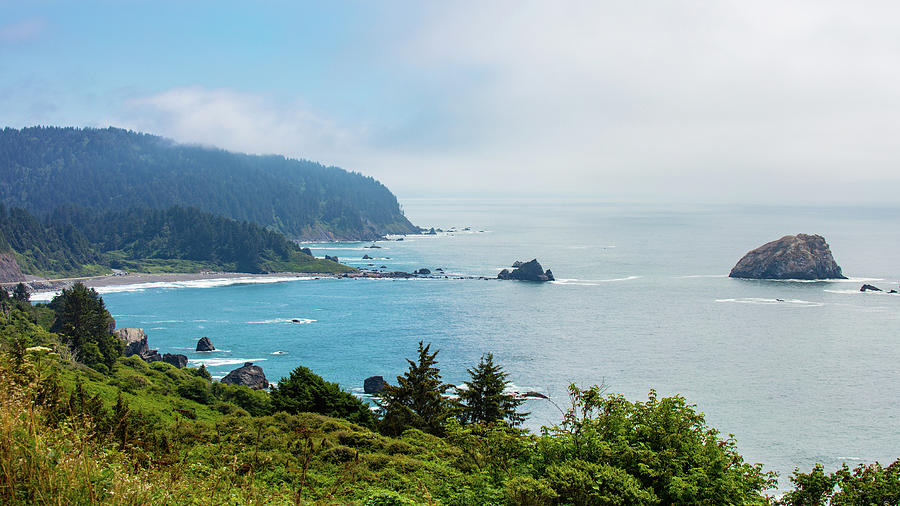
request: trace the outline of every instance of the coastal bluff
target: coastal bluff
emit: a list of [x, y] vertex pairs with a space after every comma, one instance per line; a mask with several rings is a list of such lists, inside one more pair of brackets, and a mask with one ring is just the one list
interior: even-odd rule
[[807, 280], [846, 279], [840, 266], [835, 262], [828, 244], [821, 235], [798, 234], [785, 236], [775, 241], [770, 242], [750, 251], [742, 257], [730, 272], [729, 277], [749, 279], [792, 279]]

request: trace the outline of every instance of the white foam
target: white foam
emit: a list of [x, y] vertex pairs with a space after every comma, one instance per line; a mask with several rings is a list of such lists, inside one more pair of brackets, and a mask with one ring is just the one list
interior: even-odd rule
[[868, 290], [864, 292], [858, 289], [825, 289], [822, 291], [837, 294], [860, 295], [888, 295], [895, 296], [899, 294], [894, 293], [890, 293], [886, 290], [880, 291], [872, 290]]
[[282, 324], [286, 323], [299, 324], [308, 324], [318, 321], [314, 319], [304, 318], [277, 318], [275, 319], [266, 320], [258, 321], [251, 321], [246, 323], [251, 324]]
[[606, 279], [592, 280], [571, 279], [565, 278], [558, 278], [550, 283], [557, 284], [583, 286], [595, 286], [604, 283], [627, 281], [638, 279], [642, 277], [638, 275], [626, 276], [628, 277]]
[[61, 291], [48, 291], [44, 292], [35, 292], [30, 295], [30, 300], [33, 302], [48, 302], [61, 293]]
[[288, 353], [289, 352], [279, 350], [277, 351], [269, 353], [272, 355], [284, 355]]
[[[235, 285], [250, 284], [267, 284], [294, 281], [314, 280], [314, 277], [264, 277], [244, 276], [246, 277], [201, 279], [193, 280], [152, 282], [93, 287], [98, 293], [103, 294], [129, 292], [142, 292], [149, 289], [201, 288], [211, 288]], [[48, 292], [36, 292], [31, 296], [31, 300], [43, 302], [53, 300], [51, 299], [62, 292], [58, 291], [50, 291]]]
[[205, 358], [199, 359], [189, 359], [189, 363], [200, 364], [204, 365], [207, 367], [213, 367], [229, 365], [243, 364], [246, 362], [255, 362], [268, 360], [265, 358], [253, 358], [249, 359], [245, 358], [212, 359]]
[[720, 303], [737, 303], [746, 304], [769, 305], [793, 305], [799, 307], [820, 307], [825, 305], [824, 303], [818, 302], [795, 299], [782, 299], [756, 298], [748, 297], [746, 298], [736, 298], [716, 299], [715, 302]]
[[760, 281], [796, 283], [858, 283], [871, 282], [884, 281], [884, 278], [848, 278], [846, 279], [818, 279], [814, 280], [798, 279], [765, 279]]

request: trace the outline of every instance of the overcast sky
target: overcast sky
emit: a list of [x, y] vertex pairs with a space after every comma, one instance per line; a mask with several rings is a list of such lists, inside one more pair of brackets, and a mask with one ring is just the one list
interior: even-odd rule
[[900, 190], [900, 2], [759, 1], [491, 2], [181, 2], [25, 2], [0, 0], [0, 123], [15, 128], [32, 125], [117, 126], [249, 153], [277, 153], [319, 161], [377, 177], [401, 197], [547, 194], [612, 199], [760, 202], [894, 202]]

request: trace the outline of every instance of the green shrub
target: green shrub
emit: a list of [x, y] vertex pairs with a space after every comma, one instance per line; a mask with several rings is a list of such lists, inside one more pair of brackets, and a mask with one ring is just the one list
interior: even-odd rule
[[505, 491], [506, 497], [510, 504], [518, 506], [543, 506], [553, 504], [557, 496], [555, 492], [545, 481], [536, 479], [526, 476], [516, 476], [506, 482]]

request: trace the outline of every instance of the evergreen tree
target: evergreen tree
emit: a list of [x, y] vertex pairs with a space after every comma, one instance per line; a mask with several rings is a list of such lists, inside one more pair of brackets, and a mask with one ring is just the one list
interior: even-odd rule
[[515, 410], [525, 401], [517, 398], [513, 394], [503, 393], [508, 383], [507, 376], [502, 367], [493, 363], [493, 357], [492, 352], [482, 356], [478, 365], [473, 369], [467, 370], [473, 380], [464, 382], [467, 388], [463, 389], [457, 389], [461, 407], [460, 420], [464, 423], [503, 422], [511, 426], [517, 426], [523, 422], [528, 413], [520, 413]]
[[111, 372], [115, 360], [123, 353], [123, 343], [109, 332], [110, 315], [106, 309], [103, 300], [94, 289], [89, 289], [81, 283], [76, 283], [71, 288], [65, 289], [51, 301], [50, 307], [56, 312], [56, 318], [50, 330], [61, 335], [65, 343], [72, 347], [79, 362], [105, 373]]
[[421, 340], [418, 345], [418, 361], [414, 362], [408, 359], [409, 369], [404, 375], [397, 377], [398, 386], [386, 385], [380, 396], [379, 404], [383, 410], [382, 431], [389, 435], [398, 435], [408, 428], [416, 428], [432, 434], [439, 435], [443, 434], [443, 424], [453, 413], [452, 405], [443, 395], [451, 386], [442, 382], [436, 359], [437, 351], [430, 353], [430, 344], [425, 346]]
[[28, 302], [30, 298], [30, 295], [26, 285], [20, 282], [16, 286], [13, 291], [12, 298], [16, 301], [24, 302]]

